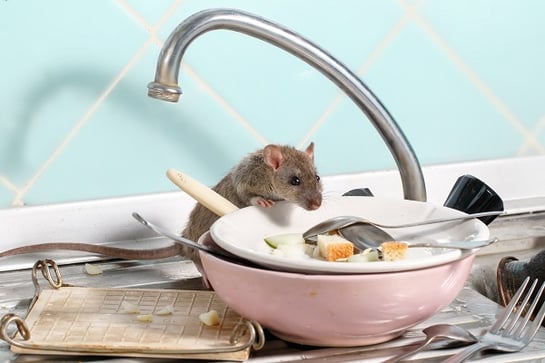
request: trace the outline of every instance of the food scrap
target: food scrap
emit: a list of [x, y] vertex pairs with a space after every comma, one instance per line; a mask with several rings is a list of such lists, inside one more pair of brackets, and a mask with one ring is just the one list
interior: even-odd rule
[[369, 248], [359, 253], [353, 255], [346, 260], [349, 262], [371, 262], [380, 261], [381, 259], [381, 252], [378, 250]]
[[328, 261], [336, 261], [346, 259], [350, 257], [354, 254], [354, 247], [353, 243], [345, 239], [339, 235], [334, 234], [330, 235], [317, 235], [317, 244], [320, 256]]
[[103, 273], [102, 269], [98, 266], [87, 263], [86, 262], [84, 266], [85, 272], [89, 275], [98, 275]]
[[138, 321], [145, 322], [149, 323], [153, 321], [153, 315], [162, 316], [169, 315], [174, 312], [174, 306], [170, 305], [165, 306], [157, 310], [152, 314], [141, 314], [140, 307], [133, 303], [126, 301], [122, 301], [119, 310], [121, 313], [130, 314], [139, 314], [135, 317]]
[[149, 323], [153, 322], [153, 316], [150, 314], [142, 314], [137, 316], [137, 320], [143, 322]]
[[408, 248], [408, 244], [404, 242], [400, 241], [389, 241], [381, 243], [380, 250], [382, 254], [382, 261], [393, 261], [402, 260], [406, 258]]
[[277, 235], [269, 236], [264, 239], [266, 243], [271, 249], [270, 253], [276, 256], [297, 259], [311, 258], [334, 262], [359, 262], [394, 261], [402, 260], [407, 257], [408, 243], [401, 241], [388, 241], [384, 242], [376, 249], [371, 248], [361, 251], [356, 248], [353, 243], [336, 233], [317, 235], [317, 244], [306, 243], [301, 233], [286, 233]]
[[219, 315], [217, 311], [215, 310], [210, 310], [209, 312], [203, 313], [199, 315], [199, 320], [204, 324], [208, 326], [212, 326], [219, 325], [220, 321]]
[[165, 315], [169, 315], [173, 313], [174, 311], [174, 307], [171, 305], [167, 305], [160, 309], [155, 312], [155, 314], [161, 316]]
[[140, 313], [140, 309], [138, 305], [131, 303], [127, 301], [122, 301], [120, 308], [120, 311], [124, 313], [135, 314], [136, 314]]

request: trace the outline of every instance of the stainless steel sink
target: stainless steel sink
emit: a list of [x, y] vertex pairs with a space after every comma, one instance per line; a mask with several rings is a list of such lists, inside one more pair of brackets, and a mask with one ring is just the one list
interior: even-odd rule
[[[444, 322], [463, 324], [474, 332], [479, 334], [500, 307], [493, 302], [499, 303], [496, 276], [497, 265], [503, 257], [512, 256], [526, 261], [545, 248], [545, 212], [534, 213], [526, 212], [512, 212], [498, 218], [489, 225], [491, 235], [500, 238], [499, 242], [480, 251], [475, 261], [472, 273], [459, 297], [446, 309], [425, 324]], [[62, 266], [62, 274], [67, 282], [80, 286], [129, 287], [152, 288], [203, 289], [199, 273], [191, 261], [176, 259], [153, 261], [104, 261], [100, 262], [104, 270], [108, 272], [100, 276], [89, 276], [82, 272], [82, 262]], [[299, 360], [303, 357], [315, 357], [318, 361], [322, 357], [330, 357], [334, 354], [342, 354], [349, 361], [366, 357], [369, 362], [395, 354], [403, 345], [422, 338], [422, 324], [410, 330], [402, 340], [396, 340], [379, 347], [363, 347], [354, 351], [331, 348], [316, 349], [296, 346], [271, 337], [264, 350], [257, 352], [251, 360], [257, 362], [274, 362]], [[23, 316], [28, 306], [34, 290], [30, 277], [30, 271], [26, 269], [0, 272], [0, 317], [9, 312]], [[542, 348], [545, 343], [545, 329], [538, 334], [535, 343], [526, 353], [527, 359], [521, 356], [518, 361], [530, 362], [545, 357], [545, 352]], [[0, 341], [0, 362], [20, 361], [23, 357], [18, 357], [9, 351], [9, 347], [5, 343]], [[427, 356], [426, 362], [437, 362], [444, 358], [445, 351], [437, 351], [437, 356]], [[88, 358], [86, 362], [117, 362], [115, 358]], [[35, 362], [50, 362], [52, 357], [35, 357]], [[158, 362], [157, 360], [139, 359], [134, 362]], [[167, 243], [168, 241], [153, 239], [157, 243]], [[128, 210], [141, 210], [131, 205]], [[148, 244], [148, 240], [138, 242]], [[81, 361], [80, 357], [71, 361]]]
[[502, 258], [509, 256], [514, 257], [522, 261], [528, 260], [539, 252], [545, 249], [545, 212], [538, 213], [531, 213], [517, 214], [499, 217], [489, 225], [491, 236], [497, 236], [500, 240], [496, 244], [482, 249], [475, 260], [472, 272], [468, 281], [468, 285], [486, 297], [500, 304], [496, 275], [498, 264]]

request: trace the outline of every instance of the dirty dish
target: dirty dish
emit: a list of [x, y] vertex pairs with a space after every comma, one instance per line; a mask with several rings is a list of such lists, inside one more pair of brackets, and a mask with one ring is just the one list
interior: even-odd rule
[[450, 222], [456, 222], [486, 216], [496, 216], [503, 213], [503, 211], [490, 211], [473, 214], [465, 214], [435, 219], [429, 219], [406, 224], [388, 225], [377, 223], [366, 219], [353, 216], [337, 216], [318, 223], [303, 233], [303, 239], [310, 241], [316, 241], [317, 235], [322, 234], [327, 234], [335, 231], [342, 236], [352, 241], [361, 248], [378, 248], [382, 242], [394, 240], [392, 236], [383, 229], [403, 228], [416, 226]]
[[[444, 264], [405, 271], [369, 274], [311, 274], [277, 271], [240, 265], [204, 252], [199, 252], [205, 276], [220, 298], [235, 311], [248, 319], [257, 321], [275, 335], [285, 340], [300, 344], [319, 346], [356, 346], [376, 344], [396, 338], [415, 325], [427, 319], [453, 301], [463, 287], [470, 272], [475, 255], [471, 254]], [[207, 245], [214, 243], [207, 231], [198, 241]]]
[[[291, 258], [273, 254], [271, 247], [264, 242], [265, 237], [287, 233], [302, 233], [319, 222], [335, 216], [344, 215], [352, 215], [383, 223], [394, 224], [408, 223], [428, 219], [460, 215], [464, 213], [452, 209], [423, 202], [374, 197], [370, 198], [344, 196], [325, 198], [323, 204], [317, 211], [307, 211], [288, 203], [281, 202], [270, 208], [246, 207], [223, 216], [213, 224], [210, 230], [212, 238], [221, 248], [265, 267], [287, 271], [309, 273], [353, 274], [391, 272], [418, 269], [445, 264], [461, 258], [474, 252], [463, 252], [459, 250], [436, 248], [409, 248], [405, 259], [396, 261], [354, 262], [330, 262], [310, 257], [306, 258]], [[479, 220], [473, 219], [455, 225], [441, 224], [402, 228], [388, 231], [397, 240], [411, 241], [422, 240], [424, 234], [427, 240], [439, 242], [485, 240], [489, 238], [489, 231], [487, 226]]]

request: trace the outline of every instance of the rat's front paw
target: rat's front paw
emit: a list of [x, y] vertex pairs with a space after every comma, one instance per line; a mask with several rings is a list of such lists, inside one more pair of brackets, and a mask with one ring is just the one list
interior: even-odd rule
[[270, 207], [274, 205], [275, 203], [275, 201], [258, 196], [256, 197], [251, 198], [250, 203], [255, 206], [268, 207]]

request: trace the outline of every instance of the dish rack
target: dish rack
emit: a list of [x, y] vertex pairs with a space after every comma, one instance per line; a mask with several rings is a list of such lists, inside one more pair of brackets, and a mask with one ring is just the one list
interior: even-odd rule
[[[156, 289], [132, 289], [79, 287], [64, 283], [59, 268], [53, 260], [37, 260], [32, 269], [32, 280], [35, 290], [30, 306], [24, 318], [11, 313], [4, 315], [0, 321], [0, 338], [10, 344], [12, 352], [24, 354], [59, 355], [94, 355], [155, 358], [206, 359], [242, 361], [248, 360], [251, 350], [260, 350], [265, 342], [263, 329], [257, 322], [246, 320], [228, 307], [213, 291]], [[205, 325], [198, 316], [213, 310], [219, 314], [219, 322], [211, 326]], [[49, 289], [41, 289], [38, 280], [39, 271], [49, 284]]]

